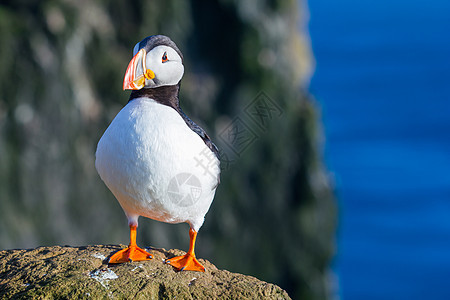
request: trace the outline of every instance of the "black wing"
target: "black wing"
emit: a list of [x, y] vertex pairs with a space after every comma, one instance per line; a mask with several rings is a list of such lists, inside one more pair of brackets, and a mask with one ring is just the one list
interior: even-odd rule
[[214, 153], [216, 157], [220, 160], [219, 153], [219, 151], [216, 145], [212, 142], [210, 138], [204, 130], [187, 116], [180, 108], [178, 111], [180, 115], [191, 130], [198, 134], [211, 151]]

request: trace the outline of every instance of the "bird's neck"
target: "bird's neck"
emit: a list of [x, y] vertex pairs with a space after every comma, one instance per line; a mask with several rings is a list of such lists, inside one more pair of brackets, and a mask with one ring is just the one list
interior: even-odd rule
[[155, 87], [157, 88], [145, 88], [138, 90], [133, 90], [129, 98], [129, 102], [136, 98], [146, 97], [152, 99], [161, 104], [169, 106], [173, 108], [178, 111], [180, 110], [179, 101], [179, 96], [180, 84], [176, 84], [178, 85]]

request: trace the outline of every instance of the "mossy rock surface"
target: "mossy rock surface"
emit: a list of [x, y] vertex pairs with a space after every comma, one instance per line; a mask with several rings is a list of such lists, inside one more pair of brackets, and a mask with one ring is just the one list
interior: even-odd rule
[[207, 260], [198, 259], [207, 268], [205, 273], [188, 271], [178, 272], [172, 267], [164, 263], [164, 259], [185, 253], [179, 250], [147, 249], [153, 256], [152, 260], [140, 262], [133, 262], [116, 265], [107, 265], [109, 255], [126, 246], [98, 245], [97, 246], [75, 247], [62, 246], [44, 247], [26, 250], [8, 250], [0, 251], [0, 299], [76, 299], [101, 299], [105, 298], [124, 299], [274, 299], [290, 299], [287, 293], [276, 285], [264, 282], [253, 277], [218, 269]]

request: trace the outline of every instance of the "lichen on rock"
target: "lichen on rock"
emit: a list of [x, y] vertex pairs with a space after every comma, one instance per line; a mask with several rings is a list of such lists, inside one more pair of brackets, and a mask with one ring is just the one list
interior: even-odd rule
[[213, 264], [206, 260], [200, 259], [201, 263], [207, 268], [205, 273], [188, 271], [180, 272], [175, 271], [170, 265], [164, 264], [164, 260], [173, 256], [183, 254], [181, 250], [147, 249], [153, 256], [153, 260], [115, 265], [108, 265], [108, 257], [123, 246], [101, 245], [81, 247], [57, 246], [22, 250], [8, 250], [0, 251], [0, 299], [21, 298], [30, 299], [43, 298], [48, 299], [59, 298], [72, 299], [77, 298], [90, 299], [104, 298], [125, 299], [133, 298], [142, 299], [210, 299], [222, 298], [229, 299], [290, 299], [287, 293], [276, 285], [264, 282], [254, 277], [217, 269]]

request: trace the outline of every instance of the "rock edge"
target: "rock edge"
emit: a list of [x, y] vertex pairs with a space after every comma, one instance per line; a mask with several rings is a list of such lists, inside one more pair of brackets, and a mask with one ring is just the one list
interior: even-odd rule
[[172, 266], [163, 263], [165, 259], [185, 253], [180, 250], [170, 250], [151, 248], [146, 248], [153, 256], [152, 260], [140, 262], [133, 262], [117, 265], [108, 265], [107, 261], [111, 254], [124, 247], [123, 245], [95, 245], [91, 246], [77, 247], [63, 246], [41, 247], [25, 250], [0, 250], [0, 299], [23, 298], [37, 299], [41, 298], [90, 299], [106, 298], [123, 299], [174, 299], [234, 299], [290, 299], [286, 291], [275, 285], [260, 280], [254, 277], [217, 269], [213, 264], [206, 260], [198, 259], [207, 268], [205, 273], [188, 271], [176, 272]]

